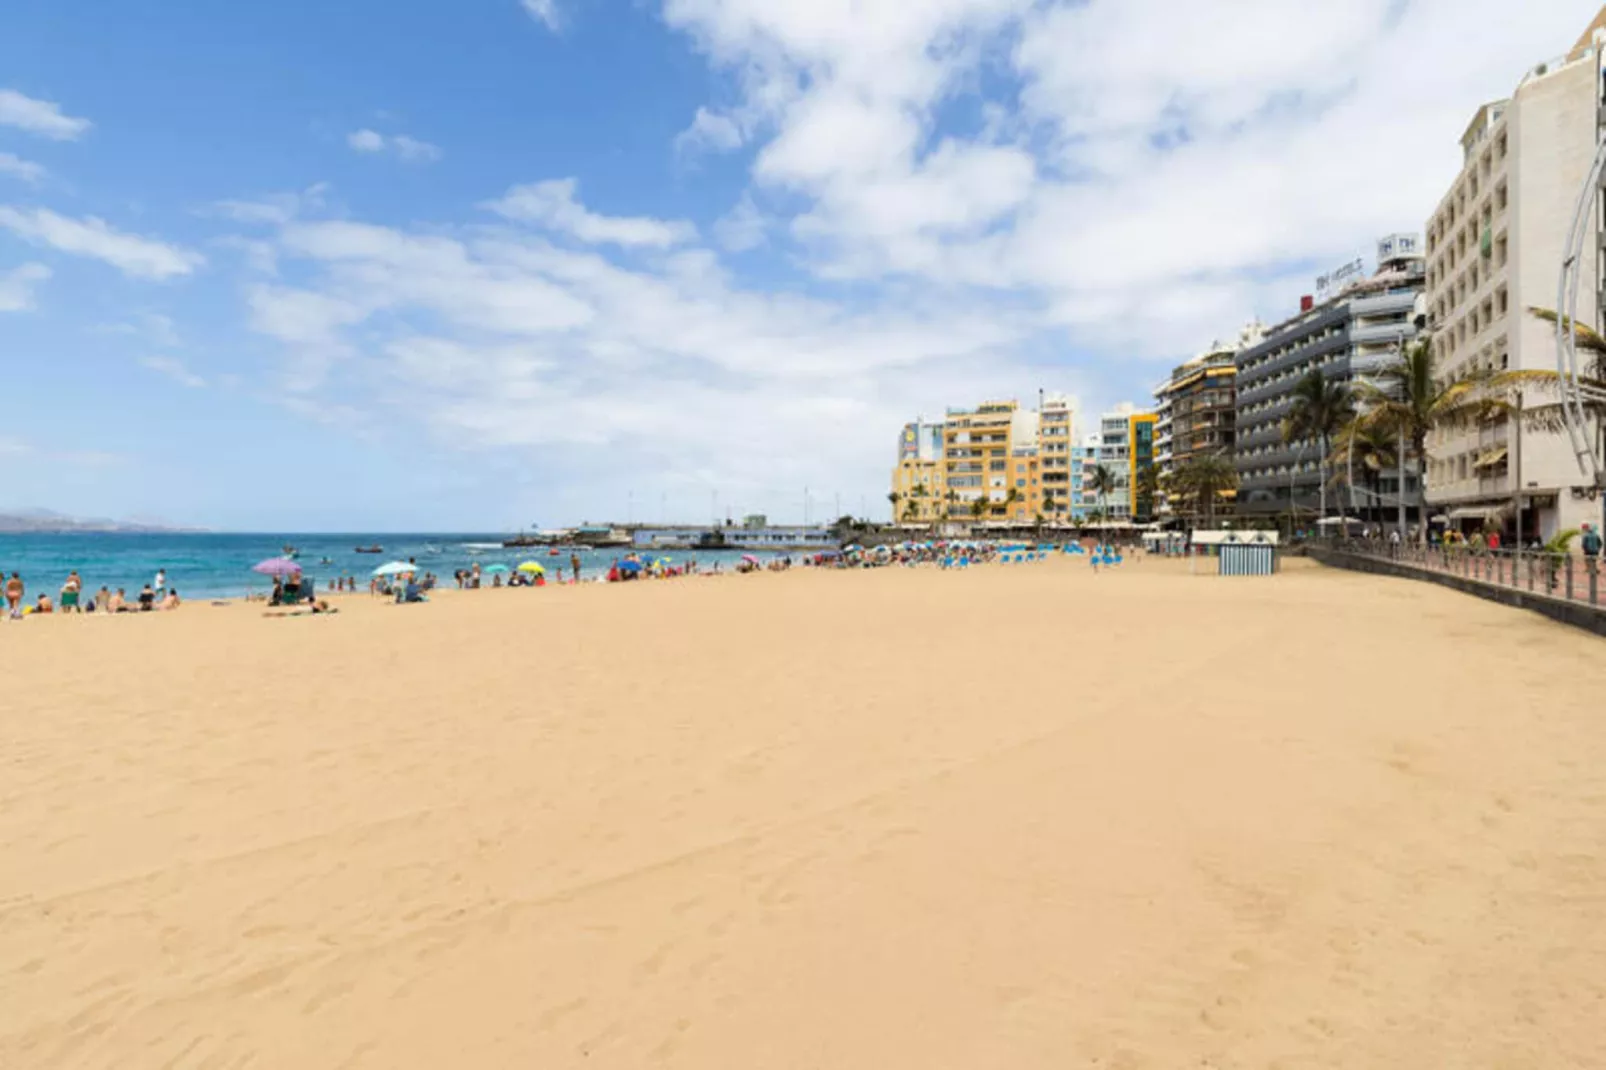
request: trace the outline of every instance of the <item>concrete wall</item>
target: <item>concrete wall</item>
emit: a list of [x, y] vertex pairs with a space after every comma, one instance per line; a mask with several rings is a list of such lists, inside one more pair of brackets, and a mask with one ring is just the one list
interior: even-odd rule
[[1307, 555], [1326, 566], [1399, 578], [1430, 582], [1502, 604], [1540, 613], [1554, 620], [1606, 636], [1606, 608], [1555, 598], [1521, 589], [1493, 584], [1469, 578], [1415, 568], [1411, 565], [1365, 556], [1312, 547], [1307, 549]]

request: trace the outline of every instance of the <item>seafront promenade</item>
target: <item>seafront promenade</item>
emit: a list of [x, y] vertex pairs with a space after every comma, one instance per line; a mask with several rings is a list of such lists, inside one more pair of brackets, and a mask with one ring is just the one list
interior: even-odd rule
[[1599, 639], [1456, 592], [1290, 561], [1277, 577], [1218, 579], [1157, 559], [1099, 571], [1058, 558], [1021, 566], [820, 571], [517, 591], [444, 592], [425, 607], [347, 598], [338, 616], [271, 619], [240, 603], [131, 620], [53, 618], [3, 630], [10, 696], [0, 758], [8, 772], [0, 829], [0, 1066], [129, 1068], [246, 1063], [307, 1068], [485, 1066], [1031, 1067], [1605, 1065], [1606, 942], [1596, 909], [1606, 873]]

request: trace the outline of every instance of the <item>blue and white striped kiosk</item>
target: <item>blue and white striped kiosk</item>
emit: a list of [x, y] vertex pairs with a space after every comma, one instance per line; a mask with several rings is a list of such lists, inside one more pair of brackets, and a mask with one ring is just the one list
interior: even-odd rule
[[1213, 530], [1196, 530], [1189, 541], [1192, 548], [1192, 571], [1198, 572], [1198, 562], [1201, 557], [1213, 557], [1216, 562], [1216, 574], [1222, 576], [1240, 576], [1273, 575], [1278, 569], [1277, 553], [1278, 533], [1274, 531], [1248, 530], [1241, 531]]

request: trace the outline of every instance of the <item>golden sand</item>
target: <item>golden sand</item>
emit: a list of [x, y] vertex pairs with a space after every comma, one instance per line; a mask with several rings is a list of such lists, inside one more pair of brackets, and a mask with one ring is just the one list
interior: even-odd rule
[[1606, 644], [1542, 619], [1427, 585], [1294, 566], [1277, 578], [1214, 579], [1152, 561], [1100, 576], [1062, 560], [1034, 566], [764, 576], [448, 595], [416, 608], [349, 599], [338, 617], [263, 620], [257, 607], [196, 607], [153, 617], [50, 619], [0, 625], [0, 1067], [610, 1067], [761, 1068], [1606, 1067]]

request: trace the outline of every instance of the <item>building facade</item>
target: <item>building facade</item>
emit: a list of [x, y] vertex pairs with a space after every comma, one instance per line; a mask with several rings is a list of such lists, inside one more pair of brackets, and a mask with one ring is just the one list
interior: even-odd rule
[[[1427, 223], [1427, 293], [1436, 375], [1454, 379], [1474, 369], [1552, 371], [1556, 368], [1554, 327], [1525, 310], [1555, 305], [1563, 246], [1579, 191], [1594, 160], [1602, 99], [1601, 16], [1569, 54], [1531, 69], [1508, 99], [1480, 106], [1461, 138], [1464, 166]], [[1486, 525], [1504, 529], [1508, 539], [1517, 533], [1517, 500], [1520, 495], [1522, 540], [1547, 539], [1559, 531], [1598, 518], [1600, 506], [1563, 433], [1520, 429], [1514, 420], [1503, 419], [1467, 429], [1435, 431], [1428, 444], [1427, 497], [1435, 512], [1463, 531]], [[1583, 256], [1578, 313], [1580, 321], [1599, 328], [1599, 238]], [[1555, 401], [1554, 396], [1529, 389], [1522, 400], [1526, 407]], [[1594, 234], [1600, 234], [1598, 202]]]
[[1074, 517], [1072, 449], [1073, 415], [1069, 401], [1053, 395], [1042, 397], [1037, 410], [1023, 408], [1014, 400], [987, 401], [972, 408], [950, 408], [940, 423], [915, 422], [904, 426], [900, 435], [898, 464], [893, 471], [891, 496], [896, 522], [922, 526], [949, 520], [962, 523], [1032, 524], [1041, 517], [1045, 523], [1067, 523]]
[[[1425, 265], [1416, 235], [1397, 234], [1379, 241], [1377, 270], [1369, 277], [1360, 276], [1357, 262], [1339, 270], [1350, 277], [1342, 282], [1319, 279], [1318, 294], [1301, 298], [1300, 313], [1265, 330], [1262, 338], [1235, 354], [1235, 460], [1240, 484], [1234, 510], [1242, 517], [1286, 516], [1310, 522], [1319, 510], [1323, 465], [1320, 443], [1314, 437], [1284, 442], [1282, 428], [1294, 406], [1294, 389], [1308, 372], [1319, 369], [1326, 379], [1348, 384], [1371, 377], [1399, 359], [1403, 348], [1418, 333], [1413, 316], [1425, 283]], [[1393, 510], [1403, 489], [1399, 471], [1383, 472], [1373, 488], [1334, 487], [1329, 472], [1329, 512], [1343, 508], [1348, 512]], [[1406, 502], [1415, 503], [1418, 494], [1417, 477], [1409, 465], [1402, 483]], [[1374, 495], [1369, 503], [1358, 495]]]
[[946, 469], [944, 461], [944, 424], [918, 420], [904, 426], [899, 438], [898, 461], [892, 475], [893, 522], [916, 523], [931, 523], [941, 519], [946, 488]]
[[[1169, 378], [1156, 387], [1155, 465], [1162, 476], [1168, 476], [1191, 461], [1201, 457], [1215, 455], [1233, 459], [1236, 442], [1236, 354], [1261, 340], [1265, 329], [1256, 321], [1243, 326], [1234, 342], [1214, 341], [1206, 351], [1172, 370]], [[1162, 493], [1156, 513], [1164, 518], [1172, 512]], [[1230, 490], [1223, 495], [1223, 505], [1229, 507], [1236, 493]]]
[[[1156, 413], [1139, 411], [1131, 403], [1123, 403], [1100, 417], [1098, 433], [1087, 443], [1092, 455], [1084, 461], [1081, 496], [1091, 515], [1097, 512], [1105, 521], [1114, 523], [1145, 522], [1153, 516], [1154, 498], [1145, 488], [1139, 474], [1156, 465]], [[1114, 489], [1101, 496], [1091, 489], [1092, 473], [1095, 467], [1107, 468], [1114, 478]]]

